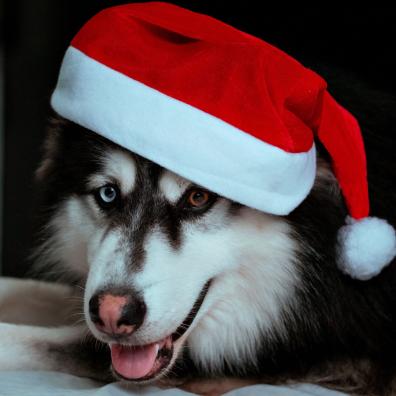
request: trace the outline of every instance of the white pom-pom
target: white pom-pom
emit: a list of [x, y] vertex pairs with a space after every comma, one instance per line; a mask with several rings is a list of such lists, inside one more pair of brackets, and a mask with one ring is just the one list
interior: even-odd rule
[[382, 219], [374, 217], [367, 217], [360, 220], [355, 220], [349, 217], [347, 217], [347, 224], [340, 229], [338, 234], [339, 254], [339, 266], [342, 271], [359, 280], [367, 280], [375, 276], [381, 272], [382, 268], [391, 262], [396, 255], [396, 235], [395, 230], [389, 223]]

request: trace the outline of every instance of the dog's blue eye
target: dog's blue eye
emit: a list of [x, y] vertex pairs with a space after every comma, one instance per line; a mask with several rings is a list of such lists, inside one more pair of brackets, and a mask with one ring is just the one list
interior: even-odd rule
[[115, 186], [111, 185], [106, 185], [99, 188], [96, 192], [95, 197], [98, 203], [101, 207], [107, 208], [111, 206], [116, 202], [119, 195], [118, 189]]
[[109, 203], [114, 201], [117, 195], [117, 193], [114, 187], [110, 186], [105, 186], [101, 188], [100, 189], [99, 191], [100, 197], [104, 202]]

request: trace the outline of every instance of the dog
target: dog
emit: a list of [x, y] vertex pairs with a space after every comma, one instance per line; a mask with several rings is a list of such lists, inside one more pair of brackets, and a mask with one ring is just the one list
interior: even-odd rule
[[[62, 278], [78, 290], [61, 290], [64, 295], [82, 292], [81, 303], [85, 325], [64, 325], [55, 329], [22, 325], [2, 324], [1, 368], [60, 370], [102, 379], [120, 378], [129, 382], [143, 384], [160, 381], [181, 384], [188, 378], [193, 390], [204, 379], [222, 378], [223, 390], [230, 386], [225, 378], [234, 378], [235, 383], [258, 382], [309, 381], [359, 394], [392, 394], [394, 387], [394, 265], [389, 266], [381, 275], [368, 282], [356, 281], [341, 273], [336, 265], [336, 235], [345, 218], [346, 211], [336, 180], [325, 157], [320, 159], [314, 188], [308, 198], [287, 217], [269, 215], [221, 197], [73, 123], [57, 117], [52, 122], [45, 146], [44, 160], [37, 171], [42, 197], [40, 244], [35, 253], [37, 265], [44, 271], [62, 271]], [[101, 344], [98, 349], [89, 339], [82, 345], [87, 330]], [[12, 354], [13, 363], [11, 368], [8, 357]]]
[[[378, 276], [369, 281], [357, 281], [342, 273], [337, 266], [337, 232], [344, 222], [347, 210], [326, 152], [318, 143], [318, 165], [315, 183], [310, 195], [288, 216], [269, 215], [218, 195], [86, 129], [55, 114], [50, 123], [41, 164], [36, 173], [41, 200], [38, 216], [40, 223], [37, 247], [33, 256], [36, 270], [46, 274], [58, 274], [65, 285], [58, 288], [51, 284], [3, 281], [12, 283], [12, 304], [2, 295], [2, 321], [19, 323], [1, 323], [0, 368], [57, 370], [107, 381], [115, 378], [134, 384], [176, 385], [197, 393], [216, 394], [251, 383], [281, 383], [307, 381], [354, 394], [389, 395], [396, 391], [395, 376], [396, 325], [395, 296], [395, 260]], [[390, 137], [382, 108], [391, 108], [395, 98], [362, 87], [352, 85], [343, 97], [362, 122], [369, 159], [369, 177], [374, 211], [395, 223], [395, 196]], [[29, 294], [53, 306], [43, 308], [33, 319], [29, 305]]]

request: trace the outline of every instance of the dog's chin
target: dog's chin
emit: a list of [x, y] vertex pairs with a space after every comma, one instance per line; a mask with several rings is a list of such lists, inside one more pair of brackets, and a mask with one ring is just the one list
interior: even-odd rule
[[177, 328], [176, 331], [161, 339], [142, 345], [131, 342], [126, 338], [117, 338], [113, 336], [100, 333], [92, 326], [91, 330], [94, 336], [101, 341], [109, 345], [111, 352], [112, 371], [114, 376], [118, 379], [126, 381], [135, 384], [147, 384], [158, 380], [171, 370], [188, 335], [194, 325], [196, 324], [194, 320], [204, 301], [212, 280], [209, 280], [204, 286], [185, 319]]

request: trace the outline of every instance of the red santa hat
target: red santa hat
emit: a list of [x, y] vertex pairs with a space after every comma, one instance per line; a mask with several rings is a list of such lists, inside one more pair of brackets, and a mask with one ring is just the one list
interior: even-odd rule
[[261, 40], [214, 19], [167, 3], [151, 2], [122, 5], [106, 9], [89, 20], [72, 41], [65, 54], [57, 86], [51, 100], [54, 110], [62, 116], [217, 193], [248, 206], [276, 215], [288, 215], [307, 197], [314, 183], [316, 167], [315, 138], [321, 142], [330, 154], [334, 172], [338, 180], [350, 214], [348, 222], [339, 232], [339, 265], [343, 271], [358, 279], [367, 279], [379, 273], [396, 255], [395, 230], [384, 220], [368, 217], [369, 209], [365, 151], [358, 123], [352, 115], [335, 101], [326, 89], [326, 83], [321, 77], [278, 49]]

